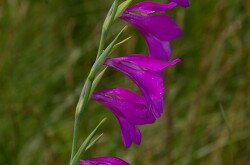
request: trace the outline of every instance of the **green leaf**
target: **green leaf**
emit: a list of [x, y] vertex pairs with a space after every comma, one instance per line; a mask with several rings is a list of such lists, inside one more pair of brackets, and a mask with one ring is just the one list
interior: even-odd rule
[[73, 165], [78, 165], [78, 163], [82, 154], [86, 149], [90, 143], [90, 142], [95, 135], [100, 126], [106, 121], [106, 118], [104, 118], [97, 126], [90, 134], [82, 144], [77, 152], [73, 158], [70, 164]]
[[101, 134], [88, 145], [85, 150], [86, 151], [92, 147], [103, 135], [103, 133]]
[[111, 50], [110, 54], [114, 51], [120, 46], [129, 40], [131, 37], [127, 37], [127, 38], [114, 45], [113, 49]]

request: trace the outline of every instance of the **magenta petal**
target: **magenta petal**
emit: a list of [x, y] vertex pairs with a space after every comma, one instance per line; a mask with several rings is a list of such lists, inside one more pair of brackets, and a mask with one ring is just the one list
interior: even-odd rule
[[159, 39], [160, 40], [167, 41], [171, 41], [181, 36], [182, 35], [182, 31], [181, 30], [171, 17], [163, 15], [157, 15], [141, 16], [131, 13], [123, 13], [121, 17], [123, 19], [134, 25], [142, 34], [149, 34]]
[[190, 6], [189, 0], [170, 0], [170, 2], [174, 2], [181, 6], [185, 8]]
[[[166, 11], [173, 8], [177, 4], [174, 2], [167, 4], [162, 4], [151, 2], [142, 2], [134, 5], [130, 7], [121, 15], [121, 19], [122, 19], [130, 23], [140, 31], [144, 36], [147, 42], [150, 56], [162, 60], [170, 60], [171, 54], [170, 46], [169, 42], [181, 36], [182, 35], [182, 31], [172, 18], [163, 14], [162, 12]], [[154, 12], [161, 12], [153, 15]]]
[[93, 158], [80, 160], [80, 163], [78, 164], [83, 165], [130, 165], [129, 163], [125, 162], [125, 161], [115, 157], [96, 157], [98, 158]]
[[171, 59], [171, 55], [172, 53], [170, 45], [170, 42], [168, 41], [162, 41], [151, 35], [144, 35], [149, 48], [148, 47], [149, 51], [149, 55], [154, 58], [167, 61]]
[[113, 88], [109, 89], [98, 91], [93, 94], [93, 99], [99, 102], [107, 107], [115, 114], [117, 118], [121, 117], [126, 119], [131, 123], [135, 125], [141, 125], [153, 123], [155, 120], [151, 113], [147, 111], [147, 103], [145, 98], [127, 89], [123, 88]]
[[138, 145], [141, 143], [141, 133], [139, 129], [134, 125], [130, 123], [126, 120], [123, 118], [121, 118], [117, 117], [120, 125], [120, 128], [122, 136], [123, 142], [126, 148], [130, 147], [132, 143], [133, 142]]
[[139, 125], [149, 124], [154, 122], [155, 120], [154, 116], [152, 114], [148, 109], [146, 99], [142, 96], [140, 96], [133, 92], [123, 88], [115, 88], [111, 89], [108, 89], [96, 92], [93, 95], [93, 99], [99, 102], [111, 110], [114, 114], [118, 120], [120, 125], [123, 141], [125, 146], [129, 148], [133, 141], [136, 144], [140, 144], [141, 138], [141, 134], [139, 130], [136, 126]]
[[149, 106], [149, 108], [154, 115], [156, 117], [160, 117], [161, 114], [163, 110], [163, 103], [164, 87], [163, 76], [161, 71], [166, 67], [174, 65], [179, 62], [180, 62], [180, 58], [172, 61], [168, 61], [162, 62], [164, 61], [157, 60], [151, 57], [140, 55], [130, 55], [128, 56], [108, 59], [105, 63], [107, 65], [111, 67], [115, 68], [125, 74], [133, 80], [137, 85], [140, 89], [146, 99]]
[[143, 13], [146, 14], [150, 14], [156, 12], [165, 12], [175, 7], [176, 5], [176, 3], [163, 4], [154, 2], [146, 1], [148, 2], [140, 2], [127, 8], [126, 11], [137, 12]]
[[112, 62], [115, 62], [122, 63], [131, 67], [138, 70], [144, 70], [144, 72], [147, 68], [147, 70], [156, 71], [160, 71], [169, 66], [171, 66], [176, 64], [181, 61], [179, 60], [181, 59], [177, 59], [170, 61], [161, 61], [151, 57], [146, 56], [142, 54], [133, 54], [125, 56], [114, 58], [110, 58], [104, 63], [110, 66], [109, 63], [110, 61], [112, 66]]

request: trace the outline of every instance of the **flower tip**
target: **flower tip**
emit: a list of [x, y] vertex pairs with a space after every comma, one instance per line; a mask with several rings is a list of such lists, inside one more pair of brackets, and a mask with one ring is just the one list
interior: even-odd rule
[[128, 29], [128, 25], [124, 26], [125, 27], [121, 30], [124, 31]]
[[107, 117], [105, 117], [105, 119], [104, 117], [100, 123], [104, 123], [107, 119]]
[[128, 144], [124, 142], [123, 143], [126, 149], [130, 148], [132, 144], [132, 142], [131, 142]]
[[182, 61], [180, 58], [178, 58], [173, 61], [175, 64], [176, 64]]

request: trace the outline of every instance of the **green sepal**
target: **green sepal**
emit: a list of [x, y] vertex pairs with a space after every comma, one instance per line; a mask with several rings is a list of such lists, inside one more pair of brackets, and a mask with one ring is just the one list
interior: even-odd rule
[[103, 31], [104, 31], [110, 28], [111, 25], [114, 20], [115, 15], [117, 11], [118, 5], [118, 0], [114, 0], [114, 1], [107, 15], [103, 24], [102, 32]]
[[133, 0], [127, 0], [125, 1], [119, 5], [114, 19], [117, 19], [121, 14], [122, 13], [126, 10], [127, 7], [131, 4]]
[[91, 91], [90, 90], [90, 95], [91, 97], [93, 93], [99, 83], [105, 72], [107, 68], [106, 66], [95, 78], [92, 84]]

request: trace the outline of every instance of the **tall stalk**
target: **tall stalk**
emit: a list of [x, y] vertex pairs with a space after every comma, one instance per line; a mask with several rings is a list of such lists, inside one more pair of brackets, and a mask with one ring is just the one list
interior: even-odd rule
[[98, 51], [96, 60], [94, 64], [91, 69], [91, 70], [84, 84], [76, 109], [74, 125], [73, 136], [72, 148], [71, 155], [71, 161], [77, 152], [78, 148], [79, 131], [80, 125], [82, 118], [83, 112], [85, 111], [87, 104], [88, 104], [92, 89], [93, 81], [94, 81], [97, 74], [105, 60], [105, 59], [110, 52], [124, 29], [120, 32], [111, 44], [103, 51], [108, 33], [114, 21], [115, 16], [118, 8], [119, 2], [119, 0], [115, 0], [108, 13], [104, 23], [103, 25], [101, 37]]

